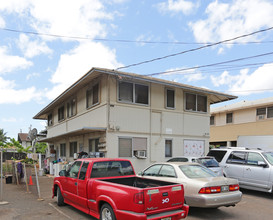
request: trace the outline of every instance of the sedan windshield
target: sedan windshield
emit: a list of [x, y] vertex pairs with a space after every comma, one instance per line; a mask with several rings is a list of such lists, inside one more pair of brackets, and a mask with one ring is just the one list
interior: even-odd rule
[[272, 166], [273, 164], [273, 152], [266, 152], [261, 154], [263, 154], [263, 155]]
[[194, 178], [200, 178], [215, 177], [216, 175], [210, 170], [205, 167], [196, 165], [180, 165], [179, 167], [182, 172], [189, 178], [193, 179]]

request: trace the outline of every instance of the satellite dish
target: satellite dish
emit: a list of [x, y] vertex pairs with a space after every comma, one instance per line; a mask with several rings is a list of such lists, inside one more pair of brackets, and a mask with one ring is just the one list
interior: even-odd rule
[[31, 141], [35, 139], [37, 136], [37, 129], [35, 128], [33, 129], [29, 132], [28, 137], [29, 137]]

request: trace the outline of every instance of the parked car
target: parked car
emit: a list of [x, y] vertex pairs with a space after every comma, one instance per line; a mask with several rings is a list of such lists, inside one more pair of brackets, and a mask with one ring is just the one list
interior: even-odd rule
[[223, 176], [223, 169], [219, 164], [217, 160], [213, 157], [209, 156], [198, 157], [186, 156], [178, 156], [180, 157], [175, 157], [168, 160], [167, 162], [195, 162], [199, 163], [213, 171], [217, 176]]
[[208, 155], [210, 156], [214, 156], [219, 163], [223, 170], [225, 176], [238, 179], [241, 188], [243, 188], [260, 191], [267, 192], [273, 192], [273, 152], [269, 152], [258, 149], [251, 149], [235, 147], [228, 148], [211, 149]]
[[140, 173], [139, 176], [147, 178], [157, 180], [168, 181], [177, 183], [181, 183], [184, 185], [185, 193], [185, 203], [191, 207], [216, 208], [222, 206], [233, 206], [242, 200], [242, 194], [239, 190], [238, 180], [224, 177], [225, 176], [218, 177], [209, 169], [197, 163], [185, 162], [167, 162], [163, 163], [157, 163], [150, 166]]
[[62, 170], [59, 177], [55, 177], [52, 190], [53, 194], [52, 198], [57, 195], [57, 204], [60, 205], [68, 204], [98, 219], [105, 220], [119, 220], [128, 219], [142, 220], [151, 219], [149, 220], [170, 219], [176, 220], [187, 217], [189, 207], [184, 204], [184, 189], [182, 184], [157, 180], [153, 180], [137, 177], [130, 161], [123, 159], [93, 158], [84, 158], [75, 161], [68, 170]]

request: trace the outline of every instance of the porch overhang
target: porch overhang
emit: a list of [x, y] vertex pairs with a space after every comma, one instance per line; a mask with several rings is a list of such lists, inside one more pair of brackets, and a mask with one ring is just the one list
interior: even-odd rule
[[104, 132], [108, 129], [105, 127], [82, 127], [82, 128], [72, 131], [58, 135], [47, 138], [48, 137], [40, 139], [39, 142], [44, 142], [51, 143], [59, 140], [62, 139], [74, 136], [84, 135], [85, 134], [95, 132]]

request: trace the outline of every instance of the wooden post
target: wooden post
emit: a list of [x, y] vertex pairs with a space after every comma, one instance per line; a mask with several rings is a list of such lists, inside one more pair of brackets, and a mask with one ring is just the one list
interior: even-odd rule
[[27, 175], [25, 163], [24, 164], [24, 168], [25, 180], [27, 191], [28, 193], [29, 191], [28, 183], [27, 179]]
[[17, 165], [15, 161], [15, 173], [16, 177], [17, 185], [19, 185], [18, 175], [17, 170]]

